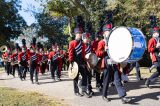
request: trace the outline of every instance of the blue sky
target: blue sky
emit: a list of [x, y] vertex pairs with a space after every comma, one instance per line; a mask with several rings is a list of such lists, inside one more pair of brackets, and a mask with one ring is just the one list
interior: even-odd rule
[[21, 4], [22, 8], [19, 12], [19, 13], [24, 19], [27, 23], [27, 25], [31, 25], [31, 24], [36, 22], [36, 20], [33, 15], [31, 11], [34, 10], [35, 11], [39, 11], [39, 8], [41, 8], [40, 3], [39, 3], [34, 0], [21, 0], [22, 3]]

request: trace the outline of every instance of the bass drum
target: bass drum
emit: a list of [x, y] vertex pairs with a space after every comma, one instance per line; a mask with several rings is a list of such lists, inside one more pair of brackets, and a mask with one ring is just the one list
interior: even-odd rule
[[86, 58], [88, 63], [88, 67], [91, 69], [94, 69], [95, 65], [96, 66], [98, 62], [98, 56], [97, 58], [96, 54], [92, 53], [87, 53], [89, 54], [86, 54], [85, 58]]
[[146, 49], [146, 42], [145, 37], [141, 31], [139, 29], [135, 28], [118, 27], [114, 28], [111, 32], [109, 36], [108, 43], [108, 53], [110, 58], [117, 63], [126, 62], [135, 62], [141, 59]]

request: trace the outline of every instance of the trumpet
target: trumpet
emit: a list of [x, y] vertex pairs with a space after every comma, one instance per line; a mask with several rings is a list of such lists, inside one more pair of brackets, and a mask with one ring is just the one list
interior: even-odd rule
[[41, 65], [46, 62], [47, 62], [48, 59], [43, 59], [45, 60], [41, 60], [40, 65]]

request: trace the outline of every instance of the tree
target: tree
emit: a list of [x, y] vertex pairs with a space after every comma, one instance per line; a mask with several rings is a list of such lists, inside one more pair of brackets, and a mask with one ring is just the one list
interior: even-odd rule
[[99, 21], [98, 21], [104, 13], [107, 10], [105, 9], [106, 1], [104, 0], [50, 0], [47, 4], [46, 8], [48, 13], [52, 16], [57, 17], [65, 17], [63, 16], [67, 17], [68, 21], [68, 25], [69, 35], [72, 36], [72, 33], [71, 33], [74, 26], [74, 17], [79, 15], [83, 16], [85, 21], [87, 22], [91, 22], [93, 24], [93, 28], [96, 30], [99, 29]]
[[66, 18], [64, 17], [58, 19], [56, 18], [51, 17], [49, 14], [42, 12], [44, 13], [38, 13], [37, 12], [36, 17], [38, 21], [38, 25], [40, 28], [38, 31], [38, 36], [45, 36], [49, 38], [49, 44], [56, 42], [56, 43], [61, 44], [66, 44], [66, 42], [67, 36], [62, 36], [64, 35], [63, 32], [63, 28], [65, 24], [66, 26]]
[[22, 17], [18, 14], [18, 9], [21, 7], [17, 4], [19, 4], [19, 0], [12, 0], [8, 1], [4, 0], [0, 0], [0, 8], [1, 6], [0, 13], [0, 39], [2, 42], [0, 43], [6, 43], [2, 41], [10, 40], [8, 39], [12, 38], [17, 37], [22, 33], [22, 30], [21, 29], [25, 27], [26, 25], [27, 27], [26, 23]]

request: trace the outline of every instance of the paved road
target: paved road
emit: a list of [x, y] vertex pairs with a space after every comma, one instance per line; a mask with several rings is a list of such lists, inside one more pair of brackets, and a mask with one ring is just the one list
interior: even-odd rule
[[[32, 84], [31, 83], [29, 79], [29, 77], [27, 77], [26, 81], [20, 81], [20, 79], [16, 77], [16, 78], [11, 77], [13, 76], [7, 76], [6, 73], [1, 73], [0, 76], [0, 86], [4, 86], [8, 87], [17, 88], [15, 89], [26, 91], [24, 90], [30, 91], [34, 91], [39, 92], [50, 97], [52, 97], [57, 99], [60, 101], [62, 101], [70, 106], [104, 106], [108, 105], [113, 106], [121, 106], [123, 105], [119, 99], [118, 98], [117, 91], [116, 93], [115, 87], [110, 87], [109, 92], [109, 96], [107, 97], [111, 98], [111, 101], [107, 103], [108, 102], [103, 101], [100, 95], [102, 94], [98, 92], [94, 89], [96, 95], [91, 98], [82, 97], [78, 97], [74, 96], [73, 91], [73, 81], [67, 78], [67, 73], [65, 72], [63, 72], [62, 81], [58, 82], [53, 82], [51, 78], [50, 80], [50, 73], [46, 73], [46, 75], [41, 76], [40, 74], [39, 79], [40, 85]], [[160, 78], [155, 81], [154, 85], [152, 85], [152, 89], [145, 88], [144, 84], [145, 82], [145, 80], [140, 81], [138, 82], [136, 81], [134, 76], [130, 76], [130, 82], [125, 85], [128, 97], [131, 97], [132, 99], [131, 103], [129, 104], [125, 104], [126, 106], [131, 105], [150, 106], [160, 106], [160, 99], [157, 98], [158, 95], [160, 95]], [[95, 83], [94, 78], [92, 82], [93, 86], [94, 87], [95, 87]]]

